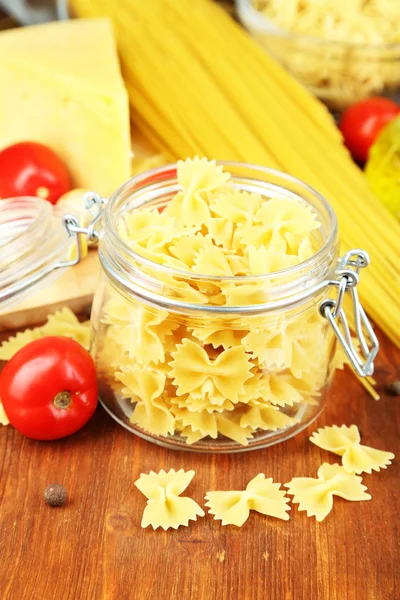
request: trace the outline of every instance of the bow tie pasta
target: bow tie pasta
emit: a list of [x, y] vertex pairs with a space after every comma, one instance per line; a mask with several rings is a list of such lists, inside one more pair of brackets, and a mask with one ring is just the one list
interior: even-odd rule
[[366, 493], [367, 489], [362, 483], [362, 478], [354, 474], [347, 473], [343, 467], [336, 464], [331, 465], [327, 463], [323, 463], [318, 470], [317, 478], [303, 477], [297, 477], [292, 479], [289, 483], [284, 486], [289, 489], [287, 493], [293, 496], [292, 502], [299, 504], [299, 511], [307, 511], [307, 517], [315, 516], [317, 521], [322, 521], [329, 513], [333, 507], [333, 496], [338, 496], [347, 500], [354, 501], [363, 501], [372, 499], [370, 494]]
[[334, 425], [321, 428], [310, 437], [310, 441], [321, 448], [332, 452], [342, 457], [342, 464], [346, 472], [359, 474], [363, 472], [371, 474], [373, 470], [379, 472], [381, 468], [387, 469], [387, 467], [395, 457], [393, 453], [380, 450], [360, 444], [361, 438], [357, 425], [353, 425], [349, 427], [345, 425], [340, 426]]
[[144, 510], [141, 525], [144, 529], [150, 525], [155, 529], [161, 527], [165, 530], [171, 528], [178, 529], [179, 526], [188, 526], [190, 520], [197, 520], [197, 516], [203, 517], [205, 514], [201, 508], [193, 499], [180, 496], [189, 485], [194, 476], [195, 472], [191, 471], [186, 472], [182, 469], [176, 472], [172, 469], [166, 473], [163, 469], [158, 474], [152, 471], [148, 474], [141, 474], [135, 485], [145, 496], [148, 500]]
[[[319, 216], [309, 204], [293, 197], [268, 197], [239, 189], [224, 170], [213, 161], [196, 158], [178, 162], [177, 177], [180, 188], [168, 201], [163, 209], [144, 205], [122, 215], [118, 227], [118, 235], [138, 257], [143, 257], [138, 284], [158, 292], [163, 299], [163, 307], [143, 302], [133, 294], [128, 298], [111, 285], [107, 287], [101, 320], [104, 333], [95, 350], [99, 371], [108, 391], [117, 398], [133, 426], [151, 436], [176, 436], [192, 445], [202, 440], [227, 439], [244, 446], [258, 434], [285, 429], [296, 424], [311, 407], [317, 404], [324, 388], [333, 349], [333, 339], [315, 304], [311, 303], [298, 309], [252, 315], [230, 314], [230, 307], [266, 303], [274, 286], [274, 275], [308, 260], [322, 245]], [[226, 307], [226, 312], [193, 314], [167, 308], [169, 300], [211, 307]]]
[[241, 491], [209, 491], [206, 496], [206, 505], [209, 509], [209, 514], [214, 515], [214, 520], [221, 520], [222, 525], [233, 525], [241, 527], [249, 516], [250, 510], [253, 510], [262, 514], [285, 520], [289, 519], [288, 511], [290, 510], [289, 504], [289, 498], [286, 497], [286, 492], [280, 489], [281, 484], [273, 482], [272, 478], [266, 479], [264, 474], [260, 473], [248, 483], [245, 490]]

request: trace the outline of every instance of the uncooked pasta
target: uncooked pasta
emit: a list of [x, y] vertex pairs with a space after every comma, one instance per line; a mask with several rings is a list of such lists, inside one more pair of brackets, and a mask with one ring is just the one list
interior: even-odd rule
[[[283, 430], [297, 422], [300, 412], [308, 406], [317, 404], [326, 382], [333, 345], [332, 333], [327, 330], [327, 322], [312, 305], [300, 310], [233, 318], [219, 314], [208, 319], [177, 314], [159, 306], [145, 304], [133, 296], [129, 299], [109, 285], [101, 319], [105, 332], [94, 353], [100, 376], [118, 397], [132, 403], [131, 423], [154, 436], [180, 435], [189, 445], [202, 439], [222, 436], [245, 446], [257, 432]], [[122, 214], [118, 227], [119, 236], [137, 256], [151, 260], [140, 268], [150, 277], [156, 267], [158, 280], [164, 283], [163, 295], [173, 300], [218, 307], [241, 306], [266, 302], [276, 277], [281, 277], [287, 267], [297, 265], [313, 254], [321, 246], [320, 225], [317, 213], [305, 201], [284, 197], [267, 197], [238, 190], [230, 180], [230, 175], [214, 162], [196, 158], [178, 162], [177, 177], [180, 188], [163, 209], [144, 206]], [[217, 219], [219, 235], [214, 233]]]
[[195, 472], [190, 470], [186, 472], [181, 468], [178, 472], [172, 469], [167, 472], [161, 470], [158, 474], [152, 471], [148, 474], [143, 474], [136, 480], [135, 485], [145, 496], [148, 500], [143, 513], [141, 525], [144, 528], [151, 525], [155, 531], [159, 526], [165, 530], [171, 528], [176, 529], [181, 526], [188, 526], [191, 520], [197, 521], [197, 516], [203, 517], [205, 513], [201, 508], [193, 499], [180, 496], [189, 485], [194, 476]]
[[373, 470], [379, 472], [381, 468], [386, 469], [394, 457], [393, 453], [380, 450], [367, 446], [361, 444], [360, 434], [357, 426], [353, 425], [349, 427], [345, 425], [340, 426], [334, 425], [319, 429], [310, 437], [310, 441], [319, 447], [334, 453], [342, 457], [342, 464], [346, 472], [359, 474], [363, 472], [371, 474]]
[[[400, 46], [396, 48], [395, 44], [400, 44], [399, 24], [400, 20], [400, 3], [392, 0], [252, 0], [252, 6], [261, 13], [259, 18], [266, 17], [265, 26], [269, 24], [272, 29], [271, 34], [259, 35], [260, 41], [282, 61], [288, 69], [315, 93], [335, 108], [340, 108], [368, 96], [381, 93], [385, 88], [395, 89], [400, 86], [398, 62], [400, 55]], [[281, 30], [282, 36], [278, 34], [274, 35], [274, 27]]]
[[305, 477], [295, 477], [289, 483], [284, 486], [289, 489], [287, 493], [293, 496], [292, 502], [299, 505], [299, 511], [306, 511], [308, 517], [315, 516], [317, 521], [322, 521], [331, 511], [333, 507], [333, 496], [338, 496], [347, 500], [354, 501], [363, 501], [372, 499], [370, 494], [366, 493], [367, 489], [362, 483], [362, 478], [354, 474], [347, 473], [342, 465], [324, 463], [318, 468], [317, 478]]
[[281, 490], [281, 484], [273, 482], [272, 478], [266, 478], [264, 474], [260, 473], [248, 483], [245, 490], [241, 491], [232, 490], [226, 491], [209, 491], [205, 496], [209, 514], [214, 515], [214, 520], [221, 520], [221, 525], [234, 525], [238, 527], [242, 526], [248, 518], [251, 510], [283, 520], [288, 520], [290, 507], [288, 505], [289, 499], [286, 495], [285, 490]]
[[89, 350], [90, 334], [90, 321], [80, 322], [74, 313], [67, 307], [63, 307], [54, 313], [49, 315], [47, 321], [44, 325], [31, 329], [27, 329], [12, 336], [1, 344], [0, 349], [0, 361], [5, 361], [10, 360], [15, 353], [31, 341], [47, 336], [64, 336], [73, 339], [82, 345], [85, 349]]

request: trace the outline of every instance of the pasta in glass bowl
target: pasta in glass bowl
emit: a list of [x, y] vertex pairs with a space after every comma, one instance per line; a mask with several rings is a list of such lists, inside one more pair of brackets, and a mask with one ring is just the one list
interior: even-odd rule
[[400, 3], [383, 0], [367, 0], [362, 2], [330, 0], [300, 2], [296, 0], [236, 0], [237, 11], [240, 19], [249, 32], [303, 84], [332, 110], [340, 112], [353, 103], [374, 95], [397, 97], [400, 87], [400, 38], [398, 26], [400, 15]]
[[145, 439], [167, 447], [205, 452], [233, 452], [263, 447], [289, 438], [312, 422], [323, 408], [327, 391], [335, 369], [335, 336], [328, 319], [321, 314], [321, 301], [329, 312], [335, 305], [329, 298], [341, 286], [335, 276], [338, 263], [337, 222], [332, 208], [316, 191], [290, 176], [266, 168], [238, 163], [218, 163], [197, 158], [137, 175], [115, 193], [106, 206], [98, 251], [103, 268], [102, 282], [95, 295], [92, 314], [93, 341], [92, 353], [98, 369], [102, 405], [119, 423]]

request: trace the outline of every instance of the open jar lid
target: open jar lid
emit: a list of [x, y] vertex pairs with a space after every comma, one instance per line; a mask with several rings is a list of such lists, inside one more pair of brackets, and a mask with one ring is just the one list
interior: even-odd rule
[[67, 258], [68, 251], [72, 242], [71, 238], [60, 217], [50, 203], [35, 197], [21, 197], [0, 200], [0, 314], [6, 310], [11, 304], [18, 303], [29, 294], [41, 287], [45, 286], [58, 277], [71, 265]]
[[65, 206], [63, 208], [36, 197], [23, 197], [0, 200], [0, 315], [6, 311], [10, 305], [18, 303], [34, 291], [46, 286], [64, 273], [66, 269], [79, 263], [84, 254], [84, 243], [95, 244], [98, 238], [98, 228], [101, 216], [101, 208], [106, 201], [96, 194], [89, 192], [84, 197], [83, 207], [91, 214], [89, 227], [80, 227], [81, 211], [71, 211], [75, 214], [64, 214]]

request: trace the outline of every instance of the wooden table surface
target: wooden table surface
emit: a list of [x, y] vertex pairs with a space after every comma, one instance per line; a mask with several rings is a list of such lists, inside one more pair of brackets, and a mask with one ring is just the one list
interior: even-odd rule
[[[0, 600], [7, 600], [299, 600], [395, 600], [400, 598], [399, 460], [387, 469], [363, 478], [372, 496], [372, 501], [356, 503], [335, 498], [333, 510], [321, 524], [292, 507], [290, 520], [285, 522], [252, 512], [242, 528], [225, 527], [208, 516], [175, 531], [141, 529], [140, 522], [146, 499], [133, 485], [140, 473], [162, 469], [194, 469], [196, 473], [187, 493], [203, 506], [203, 494], [212, 489], [241, 489], [260, 471], [284, 484], [294, 476], [315, 476], [321, 462], [340, 460], [308, 442], [308, 435], [318, 427], [327, 424], [358, 424], [364, 443], [399, 454], [400, 397], [383, 395], [380, 402], [375, 402], [349, 371], [336, 376], [325, 412], [307, 431], [286, 442], [264, 450], [236, 455], [206, 456], [165, 450], [135, 437], [118, 425], [100, 408], [91, 422], [76, 435], [58, 442], [41, 443], [25, 439], [9, 426], [0, 430], [0, 500]], [[400, 353], [380, 335], [382, 348], [377, 363], [378, 391], [382, 390], [387, 382], [400, 377]], [[63, 483], [68, 490], [70, 501], [64, 508], [50, 508], [42, 499], [44, 487], [53, 482]]]

